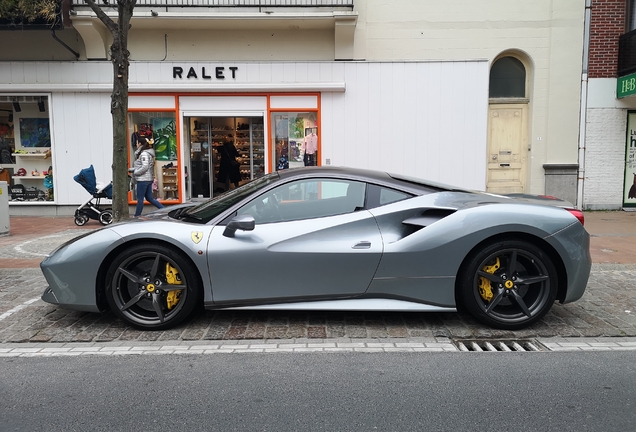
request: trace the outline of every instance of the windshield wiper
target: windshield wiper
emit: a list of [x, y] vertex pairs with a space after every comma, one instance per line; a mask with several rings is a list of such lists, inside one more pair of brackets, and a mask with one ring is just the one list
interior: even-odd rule
[[169, 213], [169, 216], [175, 219], [179, 219], [179, 220], [183, 219], [188, 218], [198, 221], [202, 221], [202, 218], [189, 214], [188, 215], [188, 211], [193, 208], [191, 207], [183, 207]]

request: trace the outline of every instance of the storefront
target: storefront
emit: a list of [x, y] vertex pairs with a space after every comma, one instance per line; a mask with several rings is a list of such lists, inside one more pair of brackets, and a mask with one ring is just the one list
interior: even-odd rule
[[[298, 62], [213, 65], [152, 62], [132, 62], [129, 85], [128, 152], [131, 167], [138, 137], [151, 138], [156, 155], [154, 195], [165, 205], [209, 198], [272, 171], [317, 165], [332, 165], [385, 170], [475, 189], [485, 190], [488, 93], [488, 65], [486, 60], [426, 62]], [[93, 164], [99, 184], [107, 184], [112, 178], [112, 120], [110, 115], [111, 65], [106, 62], [0, 64], [0, 97], [7, 99], [7, 111], [0, 111], [0, 123], [8, 123], [11, 97], [25, 95], [26, 89], [36, 90], [28, 118], [43, 119], [28, 127], [41, 130], [47, 118], [51, 141], [25, 150], [36, 154], [1, 165], [12, 170], [11, 182], [34, 184], [36, 180], [19, 179], [14, 173], [21, 167], [52, 178], [51, 192], [45, 191], [45, 178], [38, 178], [37, 186], [45, 193], [45, 201], [10, 200], [10, 214], [69, 214], [90, 196], [73, 178], [80, 170]], [[10, 154], [15, 156], [23, 134], [13, 125], [11, 138], [16, 144]], [[43, 97], [45, 112], [39, 112], [36, 97]], [[137, 198], [131, 190], [128, 202], [135, 203]], [[37, 76], [48, 76], [47, 82], [38, 81]]]
[[[319, 106], [320, 94], [304, 94], [196, 95], [131, 94], [129, 100], [129, 115], [128, 119], [130, 142], [129, 160], [131, 167], [136, 145], [140, 137], [151, 140], [155, 155], [155, 184], [153, 188], [155, 197], [164, 204], [210, 198], [275, 170], [319, 165]], [[137, 201], [132, 190], [129, 197], [131, 204]]]

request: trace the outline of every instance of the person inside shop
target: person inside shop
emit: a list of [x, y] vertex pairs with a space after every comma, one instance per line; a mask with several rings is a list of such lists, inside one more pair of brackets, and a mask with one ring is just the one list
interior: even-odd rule
[[217, 181], [225, 185], [226, 191], [230, 189], [230, 183], [234, 185], [235, 189], [239, 187], [239, 183], [241, 179], [240, 169], [240, 163], [236, 160], [240, 155], [237, 149], [231, 141], [228, 141], [223, 144], [219, 151], [220, 157], [220, 162], [219, 171], [217, 175]]
[[304, 140], [303, 146], [304, 154], [304, 166], [315, 166], [317, 161], [316, 159], [316, 155], [318, 147], [318, 138], [316, 132], [316, 128], [312, 128], [311, 133], [307, 134]]
[[158, 208], [165, 207], [153, 197], [152, 185], [155, 178], [154, 173], [154, 167], [155, 153], [148, 140], [144, 137], [139, 137], [137, 143], [137, 148], [135, 152], [135, 160], [132, 168], [128, 170], [131, 173], [136, 184], [136, 189], [137, 203], [134, 217], [139, 217], [143, 211], [144, 205], [144, 198], [153, 205]]

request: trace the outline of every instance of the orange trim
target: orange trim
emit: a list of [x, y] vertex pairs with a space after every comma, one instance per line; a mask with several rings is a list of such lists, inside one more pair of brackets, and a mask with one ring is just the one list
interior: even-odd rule
[[195, 97], [200, 96], [278, 96], [315, 96], [320, 94], [320, 92], [199, 92], [193, 93], [165, 92], [129, 92], [129, 96], [167, 96], [172, 95], [178, 97], [182, 96], [187, 97], [191, 96]]
[[[268, 155], [268, 173], [273, 172], [274, 161], [273, 154], [275, 144], [272, 140], [272, 131], [271, 114], [277, 112], [316, 112], [318, 132], [318, 152], [317, 165], [321, 167], [322, 148], [321, 92], [223, 92], [202, 92], [192, 93], [170, 92], [129, 92], [129, 97], [140, 96], [168, 96], [172, 95], [175, 99], [174, 108], [129, 108], [128, 113], [143, 112], [174, 112], [176, 121], [178, 154], [177, 158], [178, 166], [183, 166], [182, 147], [181, 136], [182, 132], [179, 97], [200, 97], [213, 96], [217, 97], [228, 96], [238, 97], [253, 96], [266, 97], [266, 116], [268, 135], [265, 139], [266, 149]], [[317, 108], [271, 108], [271, 96], [315, 96], [317, 100]], [[185, 201], [183, 181], [179, 181], [178, 190], [179, 201], [159, 200], [162, 204], [180, 203]], [[136, 204], [136, 201], [132, 200], [132, 192], [129, 190], [129, 204]], [[128, 159], [130, 165], [130, 150], [128, 150]], [[128, 137], [128, 148], [130, 148], [130, 137]], [[179, 170], [181, 180], [182, 171]], [[127, 130], [129, 125], [127, 120]]]
[[272, 138], [271, 119], [271, 96], [267, 94], [266, 100], [267, 114], [266, 112], [268, 128], [267, 129], [268, 133], [267, 142], [268, 143], [267, 147], [268, 161], [269, 159], [268, 173], [273, 172], [273, 155], [272, 150], [275, 143], [272, 143], [271, 136]]

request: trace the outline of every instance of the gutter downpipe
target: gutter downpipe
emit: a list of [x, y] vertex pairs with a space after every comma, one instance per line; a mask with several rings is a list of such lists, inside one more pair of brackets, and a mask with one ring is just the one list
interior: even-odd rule
[[581, 80], [581, 102], [579, 139], [578, 154], [578, 164], [579, 166], [577, 180], [577, 202], [576, 207], [582, 211], [584, 206], [585, 159], [586, 141], [586, 127], [588, 99], [588, 77], [589, 55], [590, 32], [591, 18], [592, 0], [586, 0], [585, 8], [584, 27], [583, 65]]
[[79, 60], [80, 54], [75, 51], [70, 47], [63, 41], [57, 37], [55, 33], [55, 29], [51, 29], [51, 33], [54, 40], [55, 40], [59, 43], [69, 51], [76, 57], [76, 61], [78, 58]]

